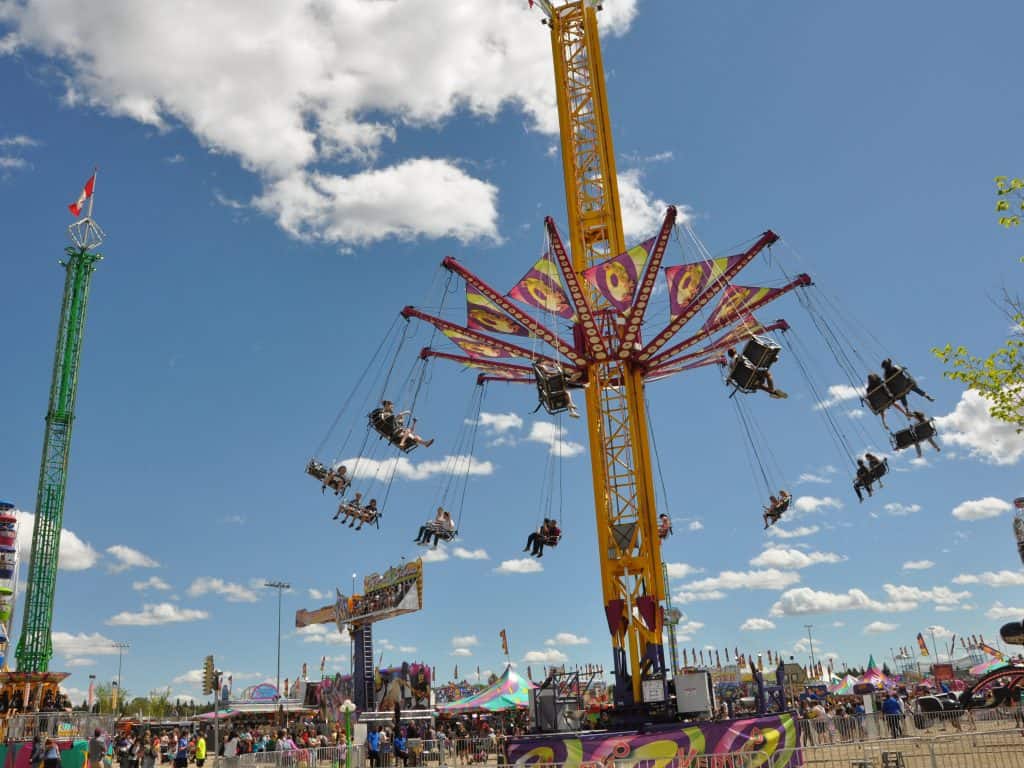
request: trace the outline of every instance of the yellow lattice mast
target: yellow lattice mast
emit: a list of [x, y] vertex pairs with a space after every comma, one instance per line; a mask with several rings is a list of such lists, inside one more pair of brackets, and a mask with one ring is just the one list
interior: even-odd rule
[[[646, 420], [642, 371], [619, 351], [624, 343], [615, 314], [594, 312], [599, 340], [590, 336], [592, 345], [603, 345], [606, 355], [595, 354], [588, 366], [587, 411], [603, 595], [613, 642], [617, 704], [640, 703], [643, 678], [664, 678], [661, 602], [665, 596]], [[590, 3], [579, 0], [551, 9], [549, 20], [553, 55], [571, 249], [574, 268], [595, 311], [609, 306], [607, 300], [582, 277], [582, 271], [625, 250], [612, 137], [595, 7]]]

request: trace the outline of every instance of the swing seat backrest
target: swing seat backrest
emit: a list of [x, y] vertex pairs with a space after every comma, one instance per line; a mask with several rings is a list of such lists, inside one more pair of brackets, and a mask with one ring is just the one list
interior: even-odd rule
[[781, 351], [781, 346], [766, 336], [754, 336], [748, 340], [742, 351], [742, 357], [746, 358], [756, 369], [767, 370], [778, 358]]
[[901, 368], [896, 372], [885, 380], [885, 385], [894, 400], [898, 400], [908, 394], [912, 389], [915, 383], [913, 379], [906, 370]]
[[862, 402], [876, 415], [879, 415], [892, 406], [895, 400], [890, 392], [884, 384], [880, 384], [867, 391], [866, 396], [862, 398]]
[[742, 356], [737, 358], [728, 376], [727, 381], [741, 391], [746, 392], [752, 392], [756, 390], [763, 377], [763, 373], [756, 368], [749, 360]]
[[893, 449], [899, 451], [915, 445], [919, 442], [916, 436], [914, 426], [909, 426], [891, 434], [891, 442]]
[[925, 441], [929, 439], [934, 438], [937, 432], [933, 420], [929, 420], [921, 423], [914, 424], [912, 428], [913, 428], [916, 439], [919, 442]]
[[394, 414], [389, 415], [385, 415], [382, 409], [377, 408], [369, 414], [370, 425], [383, 437], [393, 441], [401, 428], [401, 424]]
[[887, 474], [889, 469], [887, 459], [883, 459], [879, 464], [869, 469], [869, 473], [868, 477], [871, 482], [875, 482], [879, 480]]
[[553, 415], [568, 410], [570, 403], [570, 399], [567, 389], [566, 377], [560, 366], [556, 368], [552, 366], [538, 362], [534, 364], [535, 378], [538, 394], [538, 399], [548, 413]]
[[788, 510], [790, 506], [792, 498], [793, 497], [789, 496], [776, 507], [776, 512], [780, 515]]
[[556, 547], [561, 537], [561, 531], [557, 535], [545, 535], [543, 538], [543, 542], [545, 546], [552, 547]]
[[311, 459], [306, 468], [306, 473], [319, 480], [323, 481], [327, 473], [326, 467], [321, 463], [315, 459]]

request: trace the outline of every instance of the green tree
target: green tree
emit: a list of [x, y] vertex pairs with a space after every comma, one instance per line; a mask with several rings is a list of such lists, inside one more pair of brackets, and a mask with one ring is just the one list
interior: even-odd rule
[[151, 690], [149, 694], [147, 714], [152, 717], [157, 718], [163, 718], [167, 716], [171, 707], [170, 702], [171, 690], [168, 686], [167, 688]]
[[[949, 344], [932, 350], [937, 357], [949, 366], [944, 374], [946, 378], [963, 383], [986, 398], [990, 404], [989, 413], [993, 418], [1014, 425], [1019, 433], [1024, 431], [1024, 303], [1019, 296], [1004, 293], [1004, 310], [1016, 334], [986, 357], [973, 356], [966, 347]], [[995, 179], [997, 198], [996, 209], [999, 224], [1010, 229], [1021, 226], [1024, 212], [1024, 179], [1000, 176]]]

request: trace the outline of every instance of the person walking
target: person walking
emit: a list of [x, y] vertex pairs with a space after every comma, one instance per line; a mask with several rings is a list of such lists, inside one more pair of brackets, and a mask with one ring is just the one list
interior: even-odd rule
[[43, 743], [41, 737], [37, 734], [33, 738], [29, 761], [30, 768], [41, 768], [44, 760], [44, 752]]
[[882, 705], [882, 712], [888, 725], [892, 739], [903, 737], [902, 720], [903, 710], [900, 702], [895, 694], [890, 693]]
[[88, 763], [91, 768], [102, 768], [103, 763], [103, 759], [107, 751], [107, 746], [100, 728], [95, 729], [93, 737], [89, 740], [87, 749]]
[[367, 753], [369, 765], [375, 768], [379, 768], [380, 764], [380, 745], [381, 741], [380, 732], [380, 726], [370, 726], [369, 732], [366, 739]]
[[55, 741], [51, 738], [47, 738], [44, 743], [43, 749], [44, 753], [43, 760], [43, 764], [44, 768], [61, 768], [61, 762], [60, 751]]

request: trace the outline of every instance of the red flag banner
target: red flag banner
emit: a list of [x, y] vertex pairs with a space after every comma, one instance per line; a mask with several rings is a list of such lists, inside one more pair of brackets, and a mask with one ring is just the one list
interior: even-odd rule
[[467, 311], [468, 318], [466, 326], [471, 329], [476, 330], [502, 333], [519, 336], [530, 336], [528, 330], [506, 314], [488, 298], [471, 285], [466, 285]]
[[73, 216], [80, 216], [87, 200], [93, 196], [95, 184], [96, 172], [86, 182], [82, 191], [76, 202], [68, 205], [69, 210]]
[[756, 303], [769, 300], [783, 293], [783, 289], [764, 287], [730, 285], [725, 290], [718, 304], [705, 324], [703, 330], [730, 323], [746, 314], [749, 308]]
[[627, 311], [632, 305], [637, 285], [643, 274], [656, 238], [652, 238], [625, 252], [583, 271], [583, 277], [599, 291], [619, 313]]
[[557, 264], [551, 259], [550, 254], [546, 253], [508, 293], [509, 297], [524, 304], [552, 313], [569, 320], [574, 318], [575, 314], [568, 296], [562, 288]]
[[505, 629], [502, 629], [499, 634], [500, 640], [501, 638], [502, 653], [507, 656], [509, 655], [508, 641], [507, 637], [507, 633]]
[[496, 359], [513, 357], [502, 348], [479, 340], [452, 329], [447, 329], [441, 332], [469, 356], [478, 359]]
[[917, 633], [917, 640], [921, 657], [930, 656], [929, 650], [926, 644], [922, 633]]
[[671, 316], [676, 317], [687, 311], [695, 299], [708, 288], [716, 283], [728, 269], [741, 259], [743, 255], [738, 255], [667, 267], [663, 270], [667, 281]]
[[1005, 655], [1000, 651], [983, 642], [978, 645], [979, 649], [992, 656], [996, 658], [1001, 660], [1005, 659]]

